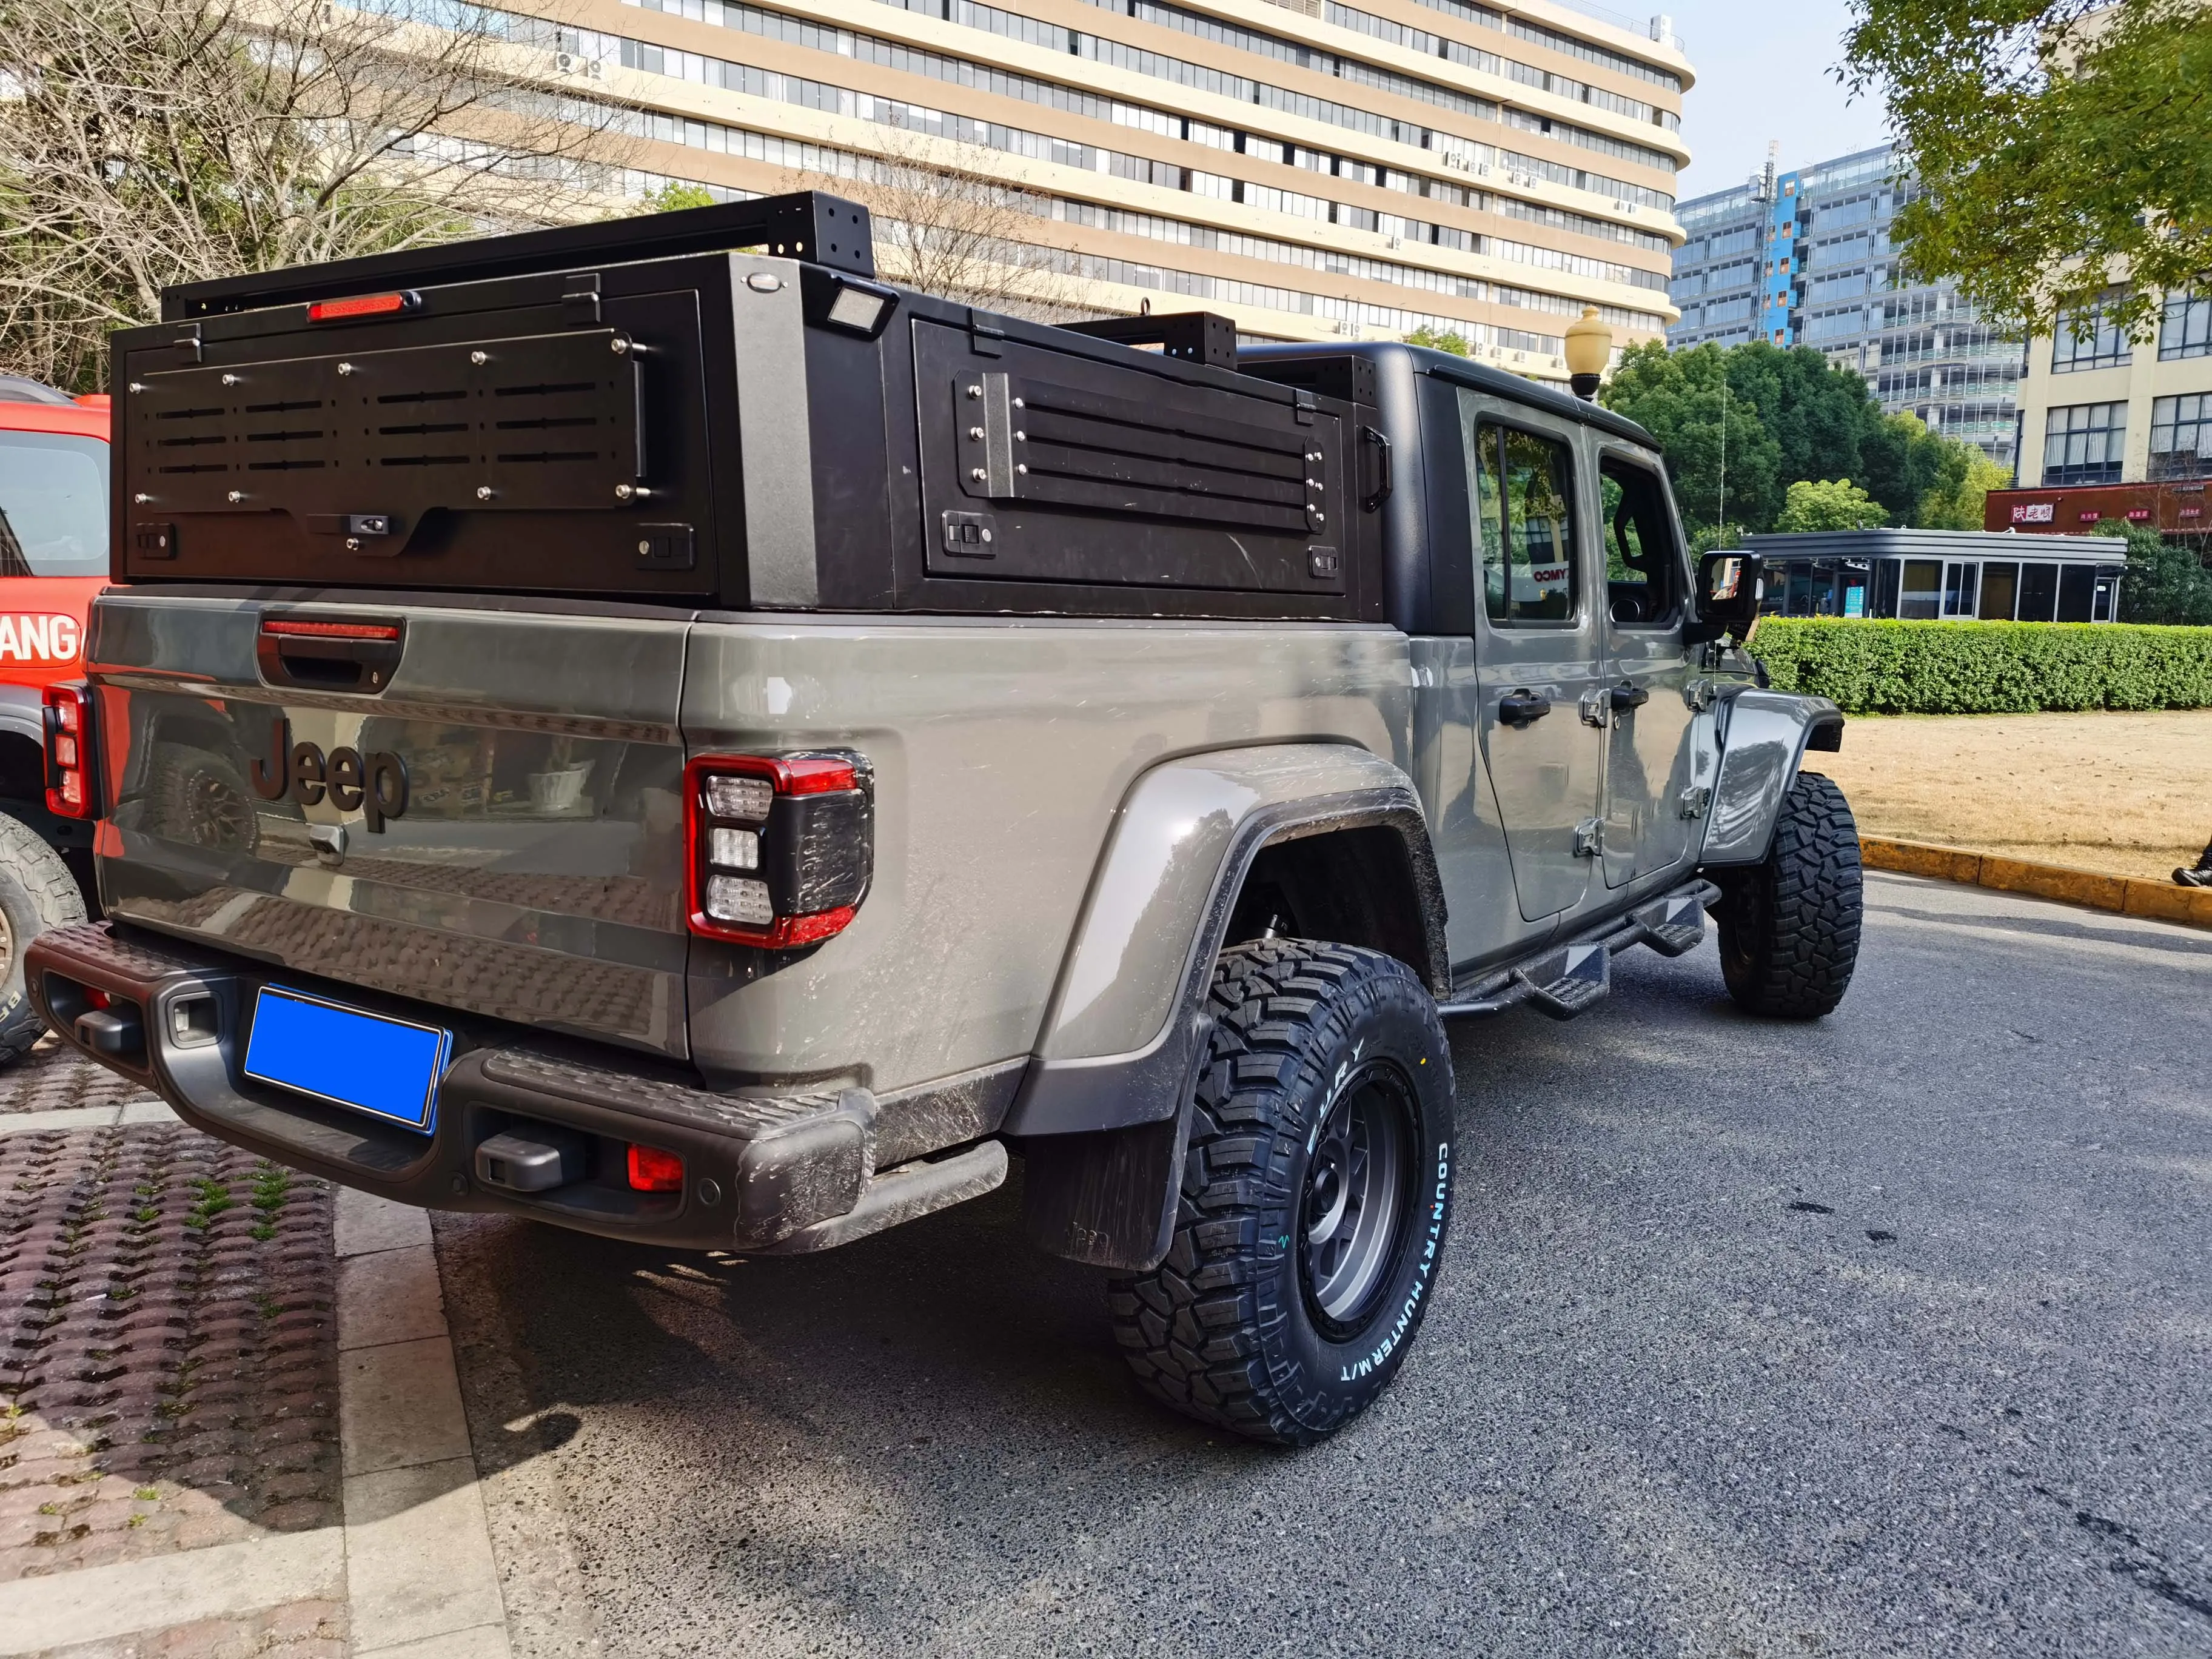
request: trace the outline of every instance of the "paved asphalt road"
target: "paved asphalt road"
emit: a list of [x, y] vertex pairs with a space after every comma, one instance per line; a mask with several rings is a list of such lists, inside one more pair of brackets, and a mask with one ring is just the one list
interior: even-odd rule
[[1622, 956], [1613, 1002], [1570, 1026], [1519, 1013], [1456, 1034], [1463, 1164], [1448, 1269], [1411, 1362], [1372, 1412], [1324, 1447], [1293, 1455], [1252, 1448], [1156, 1412], [1127, 1386], [1100, 1310], [1097, 1277], [1027, 1248], [1007, 1194], [808, 1261], [678, 1260], [503, 1221], [441, 1219], [441, 1249], [520, 1653], [608, 1656], [850, 1654], [2212, 1655], [2212, 936], [1944, 885], [1876, 877], [1859, 981], [1839, 1014], [1810, 1029], [1748, 1021], [1725, 1002], [1711, 945], [1681, 961]]

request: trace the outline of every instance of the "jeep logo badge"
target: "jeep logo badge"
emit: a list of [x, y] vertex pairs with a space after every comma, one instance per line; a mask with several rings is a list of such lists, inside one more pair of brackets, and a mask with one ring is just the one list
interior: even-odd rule
[[390, 751], [371, 751], [366, 757], [353, 748], [340, 746], [326, 756], [312, 742], [292, 743], [289, 720], [280, 720], [272, 726], [270, 754], [251, 763], [249, 778], [258, 796], [273, 802], [289, 794], [303, 807], [325, 800], [342, 811], [362, 811], [366, 830], [380, 834], [386, 820], [404, 816], [410, 798], [408, 779], [401, 757]]

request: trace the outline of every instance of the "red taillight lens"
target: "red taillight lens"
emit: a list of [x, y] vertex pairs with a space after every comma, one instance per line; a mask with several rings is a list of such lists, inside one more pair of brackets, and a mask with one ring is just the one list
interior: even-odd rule
[[307, 309], [309, 321], [317, 323], [335, 321], [398, 313], [413, 308], [420, 299], [410, 291], [398, 291], [311, 303]]
[[872, 787], [866, 761], [850, 754], [809, 754], [780, 757], [703, 757], [686, 768], [685, 798], [690, 924], [695, 933], [771, 949], [787, 949], [818, 942], [843, 930], [855, 916], [872, 872]]
[[684, 1168], [681, 1157], [664, 1150], [633, 1143], [628, 1146], [628, 1183], [633, 1191], [662, 1193], [682, 1192], [684, 1182]]
[[96, 750], [91, 726], [92, 708], [88, 688], [82, 684], [49, 685], [43, 693], [46, 744], [46, 793], [48, 809], [58, 816], [86, 820], [96, 817], [97, 805], [93, 780], [93, 763]]

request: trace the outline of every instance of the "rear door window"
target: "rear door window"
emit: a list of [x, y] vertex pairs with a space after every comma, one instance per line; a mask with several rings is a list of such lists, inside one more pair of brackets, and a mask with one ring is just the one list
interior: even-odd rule
[[1463, 428], [1470, 434], [1469, 473], [1474, 481], [1475, 529], [1480, 549], [1484, 600], [1487, 616], [1495, 625], [1573, 622], [1577, 613], [1578, 575], [1576, 564], [1575, 483], [1571, 451], [1565, 442], [1510, 426], [1469, 421]]
[[0, 576], [105, 576], [108, 572], [108, 445], [100, 439], [63, 434], [0, 431]]
[[1599, 464], [1603, 525], [1601, 528], [1607, 560], [1607, 599], [1610, 618], [1617, 627], [1665, 628], [1676, 619], [1680, 604], [1681, 565], [1663, 487], [1651, 470], [1608, 454]]

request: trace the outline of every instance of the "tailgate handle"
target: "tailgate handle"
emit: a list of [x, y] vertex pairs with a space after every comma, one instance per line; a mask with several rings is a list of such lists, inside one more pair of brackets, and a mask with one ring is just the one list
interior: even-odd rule
[[404, 648], [404, 627], [400, 623], [280, 615], [263, 617], [256, 643], [257, 661], [264, 679], [270, 684], [316, 690], [380, 691], [388, 684]]

